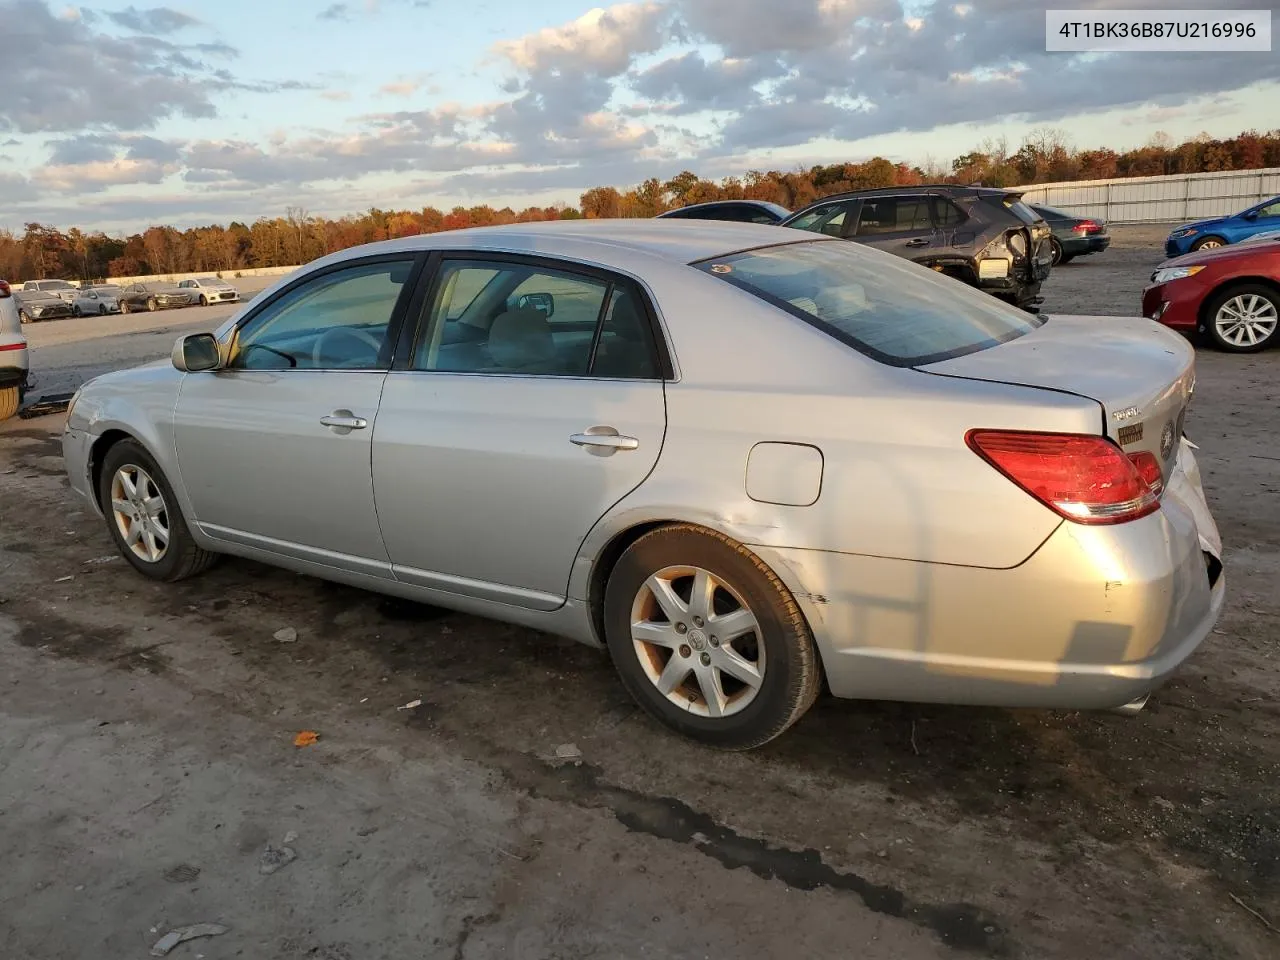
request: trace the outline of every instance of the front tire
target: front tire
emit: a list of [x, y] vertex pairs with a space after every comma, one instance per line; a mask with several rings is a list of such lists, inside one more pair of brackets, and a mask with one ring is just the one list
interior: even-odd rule
[[1229, 287], [1215, 295], [1205, 306], [1206, 327], [1213, 343], [1221, 350], [1234, 353], [1249, 353], [1261, 351], [1280, 341], [1277, 330], [1280, 325], [1280, 291], [1260, 284], [1245, 283]]
[[1205, 249], [1214, 249], [1226, 245], [1225, 241], [1220, 237], [1210, 235], [1199, 239], [1192, 244], [1190, 248], [1190, 252], [1195, 252]]
[[132, 311], [127, 301], [121, 301], [119, 305], [121, 314], [128, 314]]
[[625, 551], [610, 574], [604, 597], [606, 641], [622, 683], [635, 700], [651, 715], [682, 735], [725, 750], [745, 750], [758, 747], [782, 734], [812, 706], [821, 688], [820, 664], [808, 626], [794, 598], [773, 572], [740, 542], [691, 525], [674, 525], [646, 533]]
[[121, 554], [139, 573], [156, 580], [173, 583], [204, 571], [216, 561], [218, 555], [202, 549], [196, 544], [182, 515], [172, 488], [163, 472], [148, 452], [135, 440], [122, 440], [111, 447], [104, 457], [98, 491], [99, 502], [106, 517], [108, 531]]
[[72, 315], [74, 318], [78, 318], [82, 316], [81, 310], [77, 305], [73, 305], [72, 311]]
[[19, 409], [21, 400], [21, 392], [18, 385], [0, 389], [0, 421], [4, 421], [16, 415]]
[[31, 322], [31, 318], [23, 311], [19, 311], [20, 322], [23, 324], [27, 324]]
[[208, 306], [208, 300], [206, 296], [202, 294], [199, 299], [199, 305], [203, 307]]
[[109, 312], [105, 305], [100, 305], [98, 310], [99, 316], [107, 316]]
[[148, 299], [146, 302], [146, 310], [149, 312], [154, 312], [158, 309], [158, 305], [156, 299]]
[[1063, 249], [1059, 241], [1055, 238], [1051, 238], [1051, 265], [1056, 266], [1065, 262]]

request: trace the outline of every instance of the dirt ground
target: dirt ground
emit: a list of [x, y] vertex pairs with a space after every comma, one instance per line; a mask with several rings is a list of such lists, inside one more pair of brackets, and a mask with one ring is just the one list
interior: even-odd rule
[[[414, 958], [717, 958], [760, 956], [896, 958], [1273, 958], [1280, 955], [1280, 691], [1276, 673], [1280, 584], [1280, 351], [1243, 359], [1200, 350], [1197, 396], [1188, 424], [1226, 547], [1227, 612], [1211, 638], [1138, 717], [822, 701], [793, 730], [760, 752], [725, 755], [670, 737], [632, 706], [602, 653], [523, 630], [398, 602], [236, 560], [178, 586], [150, 584], [116, 558], [101, 523], [71, 497], [62, 474], [59, 415], [0, 425], [0, 864], [0, 957], [10, 960], [142, 957], [169, 928], [202, 921], [226, 924], [226, 934], [179, 945], [171, 957], [354, 960]], [[1136, 293], [1160, 255], [1151, 230], [1123, 233], [1112, 250], [1056, 270], [1046, 291], [1048, 311], [1136, 313]], [[125, 337], [82, 335], [35, 347], [35, 362], [49, 382], [72, 382], [87, 369], [163, 356], [177, 331], [205, 322], [174, 315]], [[267, 875], [259, 867], [267, 845], [295, 850], [296, 859]], [[300, 730], [319, 733], [314, 746], [293, 745]], [[578, 760], [555, 757], [566, 743], [582, 751]], [[285, 626], [298, 631], [295, 643], [274, 639]]]

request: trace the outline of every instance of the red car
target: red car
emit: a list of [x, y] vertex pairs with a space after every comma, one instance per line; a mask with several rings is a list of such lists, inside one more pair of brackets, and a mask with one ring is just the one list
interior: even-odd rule
[[1277, 330], [1280, 325], [1280, 238], [1269, 238], [1194, 252], [1165, 261], [1152, 273], [1151, 284], [1143, 290], [1142, 315], [1183, 332], [1207, 333], [1216, 346], [1228, 352], [1257, 352], [1280, 341]]

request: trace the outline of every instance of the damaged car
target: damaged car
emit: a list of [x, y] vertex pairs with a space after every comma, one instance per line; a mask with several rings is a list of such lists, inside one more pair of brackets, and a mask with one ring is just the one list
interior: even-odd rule
[[947, 185], [896, 187], [847, 193], [823, 198], [783, 220], [780, 225], [862, 243], [911, 260], [1026, 309], [1037, 309], [1043, 299], [1039, 293], [1054, 260], [1052, 230], [1014, 190]]

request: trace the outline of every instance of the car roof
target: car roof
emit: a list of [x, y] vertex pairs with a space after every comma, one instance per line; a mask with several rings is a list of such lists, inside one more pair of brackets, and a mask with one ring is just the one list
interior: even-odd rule
[[763, 200], [753, 199], [727, 199], [723, 200], [706, 201], [674, 208], [659, 215], [660, 216], [680, 211], [702, 209], [715, 206], [730, 206], [739, 205], [769, 208], [780, 206]]
[[922, 184], [920, 185], [898, 186], [849, 191], [822, 197], [812, 202], [809, 206], [834, 200], [885, 195], [900, 195], [918, 193], [942, 193], [952, 196], [1022, 196], [1023, 191], [1017, 188], [1005, 188], [948, 184]]
[[723, 221], [647, 218], [643, 219], [587, 219], [536, 222], [446, 231], [372, 243], [334, 253], [316, 263], [335, 263], [358, 256], [440, 249], [463, 249], [554, 256], [625, 269], [641, 261], [661, 260], [681, 265], [750, 248], [831, 239], [818, 235], [777, 226]]

